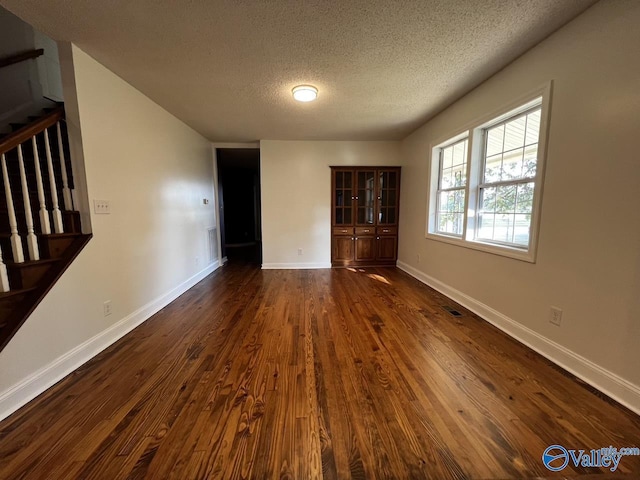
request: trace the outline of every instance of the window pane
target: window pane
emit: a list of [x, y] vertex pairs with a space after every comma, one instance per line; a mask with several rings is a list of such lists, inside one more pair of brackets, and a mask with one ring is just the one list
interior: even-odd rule
[[505, 131], [504, 150], [505, 152], [511, 150], [522, 147], [524, 146], [526, 122], [526, 116], [522, 116], [505, 124]]
[[441, 189], [445, 189], [450, 188], [454, 186], [454, 181], [453, 181], [451, 169], [448, 169], [442, 174], [440, 186]]
[[500, 126], [487, 130], [487, 141], [486, 156], [488, 157], [503, 152], [504, 129], [504, 125], [500, 125]]
[[437, 223], [439, 232], [457, 235], [462, 235], [464, 216], [465, 190], [454, 190], [439, 193], [438, 202]]
[[531, 215], [517, 214], [515, 216], [515, 228], [513, 240], [513, 243], [520, 245], [527, 246], [529, 243], [530, 231], [531, 219]]
[[442, 151], [442, 165], [443, 169], [447, 169], [451, 167], [453, 163], [453, 148], [454, 147], [450, 146], [445, 148]]
[[484, 183], [490, 183], [500, 181], [501, 175], [502, 153], [494, 156], [486, 158], [484, 173]]
[[527, 115], [527, 119], [526, 140], [525, 144], [528, 145], [538, 143], [539, 139], [540, 121], [541, 110], [537, 110]]
[[504, 181], [521, 178], [522, 176], [523, 154], [523, 148], [521, 148], [508, 152], [503, 155], [503, 159], [501, 173], [501, 180]]
[[534, 183], [529, 181], [529, 183], [517, 185], [517, 189], [516, 206], [515, 211], [516, 213], [531, 214], [532, 212], [533, 203]]
[[496, 188], [494, 187], [489, 188], [481, 189], [480, 194], [481, 202], [480, 200], [481, 211], [484, 213], [492, 213], [495, 211], [496, 199]]
[[458, 143], [453, 146], [453, 158], [452, 165], [460, 165], [466, 162], [466, 155], [467, 141], [465, 141]]
[[466, 181], [466, 165], [462, 164], [463, 165], [458, 165], [452, 168], [452, 173], [454, 186], [461, 187], [465, 185]]
[[495, 219], [495, 213], [484, 213], [479, 216], [478, 238], [485, 239], [493, 239], [493, 231]]
[[536, 173], [536, 169], [538, 152], [538, 144], [528, 146], [524, 149], [523, 172], [523, 178], [531, 177], [535, 177]]
[[506, 186], [501, 186], [497, 187], [496, 204], [496, 213], [515, 213], [517, 185], [508, 185]]
[[500, 214], [496, 215], [494, 228], [492, 240], [511, 243], [512, 239], [514, 222], [514, 215], [510, 214]]

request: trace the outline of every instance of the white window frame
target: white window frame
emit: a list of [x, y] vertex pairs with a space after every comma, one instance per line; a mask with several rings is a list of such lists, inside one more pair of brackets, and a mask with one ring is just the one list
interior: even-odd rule
[[[552, 90], [552, 80], [536, 89], [471, 122], [453, 134], [448, 135], [431, 145], [430, 150], [429, 189], [425, 238], [529, 262], [535, 264], [538, 243], [548, 139], [549, 122]], [[496, 241], [476, 239], [476, 224], [479, 201], [480, 184], [484, 167], [484, 138], [486, 130], [509, 119], [514, 118], [537, 106], [541, 106], [540, 127], [538, 145], [538, 155], [534, 180], [534, 191], [532, 207], [529, 245], [521, 247]], [[467, 165], [467, 177], [465, 195], [465, 214], [462, 236], [458, 236], [437, 232], [437, 198], [440, 167], [440, 153], [442, 149], [465, 138], [468, 138]]]
[[[438, 156], [438, 169], [436, 183], [435, 232], [440, 235], [450, 236], [456, 238], [464, 238], [464, 230], [467, 225], [463, 217], [463, 231], [460, 235], [439, 230], [439, 224], [438, 219], [440, 211], [440, 193], [446, 192], [465, 191], [465, 202], [462, 213], [467, 210], [467, 201], [466, 197], [467, 193], [468, 171], [465, 169], [467, 173], [467, 177], [464, 182], [464, 185], [460, 187], [449, 187], [443, 188], [441, 184], [443, 165], [442, 166], [443, 156], [442, 154], [445, 149], [465, 141], [467, 141], [467, 151], [468, 149], [468, 135], [462, 135], [464, 136], [448, 142], [446, 144], [439, 147]], [[465, 154], [465, 158], [468, 158], [468, 150]]]

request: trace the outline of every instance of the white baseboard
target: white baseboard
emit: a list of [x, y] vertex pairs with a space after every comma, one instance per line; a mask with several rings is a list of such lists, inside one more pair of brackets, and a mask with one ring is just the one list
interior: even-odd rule
[[217, 260], [170, 291], [158, 297], [91, 338], [56, 359], [0, 394], [0, 420], [5, 418], [49, 388], [121, 338], [192, 287], [214, 271], [220, 266]]
[[320, 269], [331, 268], [331, 263], [262, 263], [262, 269]]
[[504, 332], [605, 394], [640, 415], [640, 387], [561, 345], [545, 337], [477, 300], [403, 262], [397, 261], [397, 267], [422, 282], [440, 292], [481, 317]]

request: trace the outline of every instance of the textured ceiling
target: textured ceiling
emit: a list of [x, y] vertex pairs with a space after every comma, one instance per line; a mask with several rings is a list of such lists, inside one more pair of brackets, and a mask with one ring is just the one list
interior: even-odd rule
[[[264, 139], [320, 139], [377, 140], [400, 139], [590, 6], [595, 0], [275, 0], [182, 0], [0, 0], [0, 4], [56, 40], [69, 40], [212, 141], [240, 142]], [[298, 83], [312, 83], [320, 89], [318, 101], [308, 104], [294, 102], [289, 91]]]

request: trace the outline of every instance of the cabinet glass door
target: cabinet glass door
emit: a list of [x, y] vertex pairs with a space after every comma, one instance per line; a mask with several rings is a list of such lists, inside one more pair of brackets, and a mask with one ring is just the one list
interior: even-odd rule
[[336, 171], [335, 174], [334, 201], [335, 203], [334, 212], [335, 225], [352, 225], [353, 191], [353, 173], [350, 171]]
[[357, 225], [373, 225], [375, 222], [375, 171], [357, 171], [357, 178], [356, 201], [357, 209]]
[[378, 224], [396, 224], [397, 220], [397, 209], [399, 176], [397, 171], [390, 171], [380, 170], [378, 173], [379, 188], [378, 195]]

